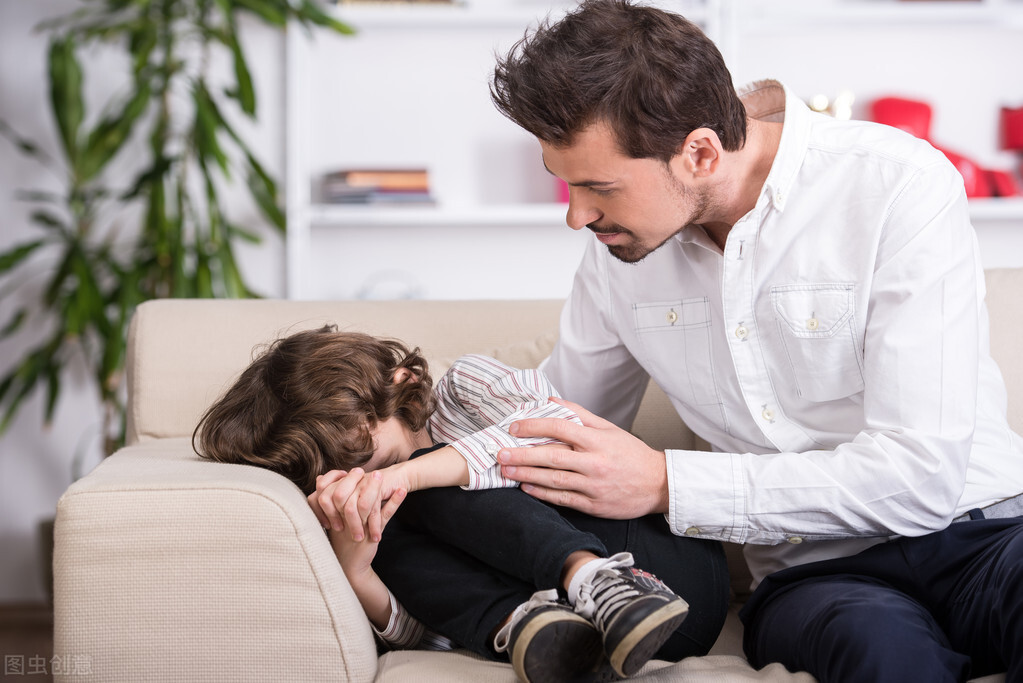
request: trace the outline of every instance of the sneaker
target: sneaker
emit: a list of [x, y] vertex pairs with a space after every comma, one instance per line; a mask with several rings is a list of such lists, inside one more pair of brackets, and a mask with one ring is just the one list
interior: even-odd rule
[[500, 629], [493, 640], [496, 652], [508, 652], [509, 658], [519, 679], [527, 683], [562, 683], [572, 681], [592, 681], [604, 657], [601, 635], [590, 621], [577, 614], [569, 604], [559, 599], [554, 589], [535, 593], [530, 600], [516, 608], [507, 624]]
[[608, 564], [598, 570], [581, 587], [575, 609], [581, 616], [591, 619], [602, 635], [605, 653], [612, 668], [619, 676], [628, 677], [637, 672], [657, 651], [684, 620], [688, 612], [688, 604], [652, 574], [633, 567], [633, 559], [631, 553], [620, 553], [608, 558]]

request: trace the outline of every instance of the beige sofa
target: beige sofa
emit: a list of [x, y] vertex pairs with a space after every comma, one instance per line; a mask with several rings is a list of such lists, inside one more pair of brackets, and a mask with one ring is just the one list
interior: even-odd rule
[[[58, 505], [55, 552], [55, 654], [78, 659], [71, 678], [93, 681], [429, 681], [515, 681], [511, 667], [463, 653], [393, 652], [379, 657], [367, 622], [301, 492], [282, 477], [260, 469], [204, 462], [193, 454], [189, 438], [200, 414], [248, 362], [256, 345], [295, 330], [333, 322], [344, 328], [401, 338], [422, 347], [438, 375], [456, 357], [467, 352], [489, 353], [518, 366], [535, 366], [555, 339], [560, 301], [365, 302], [216, 301], [164, 300], [143, 304], [135, 316], [129, 338], [127, 446], [68, 489]], [[674, 664], [651, 661], [634, 681], [813, 681], [808, 674], [790, 674], [777, 664], [755, 672], [741, 656], [741, 627], [734, 613], [749, 583], [737, 548], [729, 548], [736, 604], [711, 655]], [[1009, 384], [1011, 422], [1023, 430], [1023, 362], [1017, 353], [1023, 334], [1023, 269], [988, 272], [993, 349]], [[633, 430], [655, 447], [698, 447], [658, 390], [650, 390]]]

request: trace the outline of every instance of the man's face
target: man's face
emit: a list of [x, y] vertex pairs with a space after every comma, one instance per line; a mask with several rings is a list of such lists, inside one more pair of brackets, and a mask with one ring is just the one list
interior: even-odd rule
[[633, 159], [621, 152], [609, 128], [599, 121], [580, 132], [570, 147], [555, 147], [541, 141], [544, 164], [549, 171], [570, 185], [570, 202], [565, 222], [575, 231], [587, 226], [617, 259], [629, 263], [638, 262], [688, 225], [699, 221], [707, 206], [707, 198], [698, 191], [687, 189], [674, 170], [682, 166], [678, 156], [667, 165], [656, 159]]

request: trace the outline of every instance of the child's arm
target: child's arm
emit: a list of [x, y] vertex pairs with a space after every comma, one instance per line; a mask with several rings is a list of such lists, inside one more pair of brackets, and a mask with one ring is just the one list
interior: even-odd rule
[[542, 438], [515, 438], [506, 429], [515, 421], [526, 418], [555, 417], [582, 423], [571, 409], [548, 400], [559, 393], [540, 370], [513, 368], [485, 355], [467, 355], [457, 360], [439, 382], [437, 387], [438, 409], [429, 422], [434, 439], [447, 442], [465, 458], [469, 468], [469, 483], [462, 485], [471, 490], [516, 486], [517, 482], [501, 478], [495, 455], [501, 448], [551, 444], [553, 440]]
[[[406, 612], [396, 600], [373, 569], [371, 564], [376, 554], [380, 536], [361, 532], [359, 541], [354, 541], [349, 531], [332, 528], [320, 502], [338, 487], [338, 483], [343, 479], [348, 479], [349, 486], [362, 480], [369, 482], [368, 492], [379, 491], [381, 483], [380, 478], [362, 477], [361, 471], [354, 471], [350, 474], [339, 471], [333, 471], [317, 478], [317, 491], [311, 494], [307, 499], [315, 514], [328, 531], [330, 542], [344, 574], [372, 625], [374, 631], [390, 649], [406, 649], [414, 647], [420, 642], [425, 631], [423, 625]], [[381, 528], [387, 524], [405, 497], [405, 489], [397, 489], [380, 509]]]
[[382, 497], [389, 497], [389, 492], [403, 487], [409, 492], [431, 488], [451, 486], [464, 486], [469, 484], [469, 468], [463, 455], [451, 446], [445, 446], [413, 459], [392, 465], [379, 471], [383, 478]]

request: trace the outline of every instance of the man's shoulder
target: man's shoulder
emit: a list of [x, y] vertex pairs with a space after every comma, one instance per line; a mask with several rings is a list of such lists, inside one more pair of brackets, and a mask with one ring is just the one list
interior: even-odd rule
[[869, 121], [853, 120], [840, 120], [819, 114], [814, 114], [807, 149], [825, 154], [844, 154], [858, 157], [860, 164], [864, 161], [887, 165], [898, 165], [910, 172], [932, 166], [951, 167], [950, 163], [942, 152], [938, 150], [927, 141], [894, 127]]

